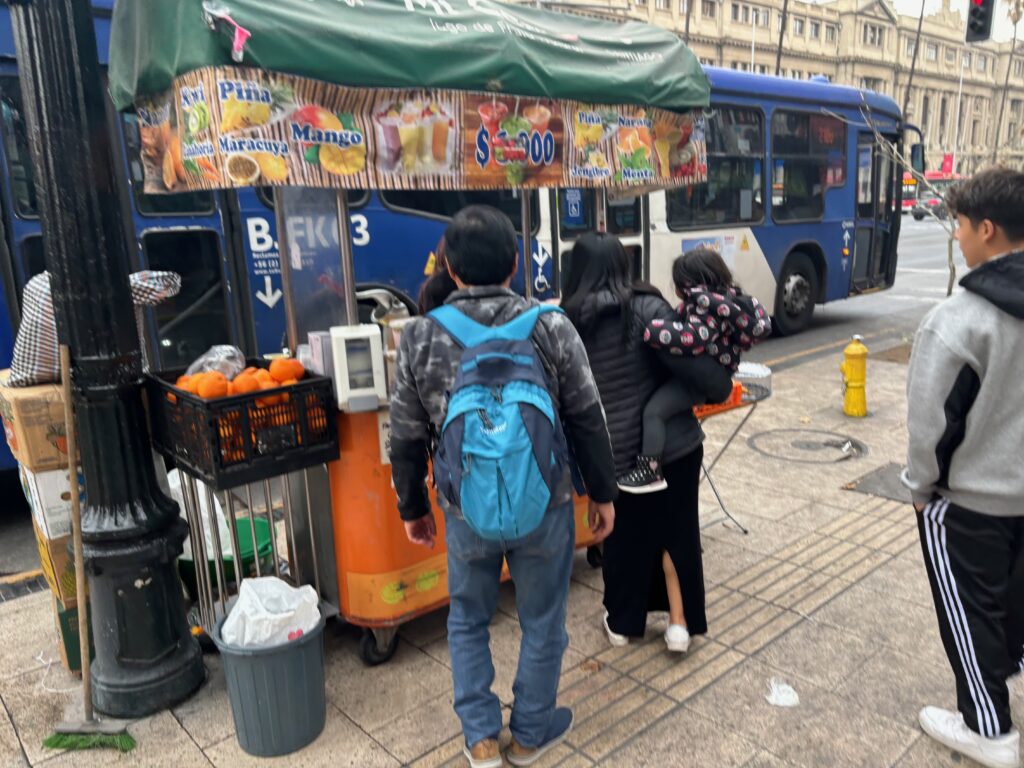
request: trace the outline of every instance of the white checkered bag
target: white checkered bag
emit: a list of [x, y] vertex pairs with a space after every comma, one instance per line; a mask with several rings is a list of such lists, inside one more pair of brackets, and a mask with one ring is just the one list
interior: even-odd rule
[[[15, 345], [8, 386], [22, 387], [60, 382], [58, 342], [49, 273], [44, 271], [31, 279], [24, 288], [22, 318]], [[177, 273], [166, 271], [142, 271], [129, 275], [130, 285], [141, 346], [145, 355], [141, 306], [154, 306], [178, 294], [181, 288], [181, 277]]]

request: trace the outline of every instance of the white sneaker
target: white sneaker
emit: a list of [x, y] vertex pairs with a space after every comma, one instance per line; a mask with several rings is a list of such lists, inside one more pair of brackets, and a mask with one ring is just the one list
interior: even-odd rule
[[603, 618], [603, 625], [609, 641], [613, 647], [623, 647], [629, 644], [629, 637], [613, 632], [608, 623], [609, 614], [606, 612]]
[[664, 635], [665, 640], [668, 650], [675, 653], [684, 653], [688, 650], [690, 643], [690, 637], [688, 630], [685, 626], [673, 624], [669, 626]]
[[966, 756], [989, 768], [1020, 768], [1020, 733], [1015, 729], [1007, 734], [994, 738], [987, 738], [971, 730], [964, 721], [962, 714], [931, 706], [922, 709], [919, 714], [919, 722], [925, 733], [949, 748]]

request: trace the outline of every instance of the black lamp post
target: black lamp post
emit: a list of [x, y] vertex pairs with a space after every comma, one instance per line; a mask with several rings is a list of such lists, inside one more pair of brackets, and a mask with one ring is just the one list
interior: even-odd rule
[[186, 531], [175, 504], [158, 489], [142, 396], [140, 353], [128, 280], [130, 248], [121, 225], [111, 143], [89, 0], [10, 0], [31, 153], [37, 173], [44, 247], [52, 288], [59, 336], [71, 348], [73, 385], [86, 497], [82, 510], [85, 566], [88, 577], [96, 658], [91, 668], [94, 705], [99, 712], [126, 718], [145, 716], [183, 700], [201, 684], [204, 674], [201, 652], [186, 623], [180, 583], [174, 569]]

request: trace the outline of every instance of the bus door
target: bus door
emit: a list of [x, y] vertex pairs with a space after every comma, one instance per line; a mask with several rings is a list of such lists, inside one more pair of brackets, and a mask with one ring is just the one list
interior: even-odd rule
[[[857, 156], [856, 218], [853, 236], [853, 262], [851, 292], [862, 292], [891, 286], [895, 276], [896, 250], [899, 212], [894, 211], [895, 185], [903, 180], [897, 178], [897, 169], [891, 159], [877, 146], [873, 133], [862, 132], [858, 137]], [[844, 241], [849, 248], [849, 230], [844, 231]], [[896, 143], [898, 139], [894, 136], [885, 136], [886, 140]]]
[[[598, 192], [592, 189], [570, 188], [559, 188], [551, 201], [552, 239], [559, 257], [559, 290], [564, 289], [570, 266], [572, 249], [579, 236], [587, 232], [596, 231], [600, 226], [598, 206]], [[649, 273], [650, 236], [647, 224], [649, 217], [649, 202], [647, 196], [624, 196], [607, 193], [604, 224], [606, 231], [619, 237], [630, 259], [633, 277], [638, 280], [647, 280]]]
[[238, 277], [225, 229], [221, 193], [200, 191], [172, 194], [146, 194], [143, 190], [143, 170], [140, 159], [141, 143], [138, 123], [135, 115], [123, 115], [118, 118], [122, 128], [124, 160], [128, 170], [127, 199], [129, 236], [139, 243], [131, 262], [131, 269], [168, 270], [181, 274], [182, 286], [179, 294], [145, 313], [151, 367], [166, 369], [187, 366], [214, 344], [232, 344], [249, 353], [253, 350], [252, 340], [241, 331], [241, 309], [237, 300]]

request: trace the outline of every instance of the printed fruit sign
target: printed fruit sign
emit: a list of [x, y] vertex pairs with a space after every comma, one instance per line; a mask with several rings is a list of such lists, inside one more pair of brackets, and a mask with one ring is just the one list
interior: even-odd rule
[[138, 103], [146, 193], [166, 193], [197, 189], [284, 185], [344, 189], [488, 189], [518, 187], [606, 187], [620, 189], [690, 185], [707, 180], [704, 143], [693, 138], [693, 115], [658, 110], [446, 90], [408, 90], [351, 88], [248, 68], [214, 67], [192, 71], [176, 79], [171, 91]]

